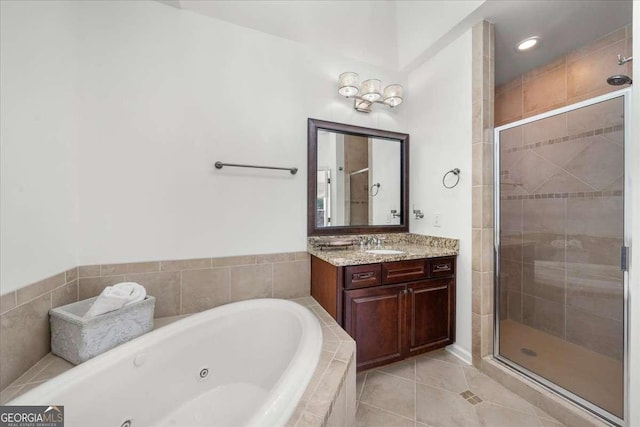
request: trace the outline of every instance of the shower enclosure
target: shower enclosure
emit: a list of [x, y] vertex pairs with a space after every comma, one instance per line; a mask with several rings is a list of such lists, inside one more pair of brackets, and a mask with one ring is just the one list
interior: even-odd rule
[[625, 89], [500, 127], [495, 129], [495, 218], [496, 278], [495, 355], [497, 359], [615, 424], [621, 424], [625, 416], [627, 345], [627, 276], [625, 262], [626, 244], [629, 240], [625, 211], [625, 146], [627, 142], [625, 120], [628, 116], [629, 90]]

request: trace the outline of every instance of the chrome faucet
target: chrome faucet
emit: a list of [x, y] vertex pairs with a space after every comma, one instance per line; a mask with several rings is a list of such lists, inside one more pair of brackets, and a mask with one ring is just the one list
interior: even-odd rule
[[359, 242], [361, 249], [368, 248], [372, 247], [374, 245], [378, 248], [381, 246], [383, 238], [378, 238], [371, 236], [369, 236], [365, 237], [363, 236], [359, 238]]

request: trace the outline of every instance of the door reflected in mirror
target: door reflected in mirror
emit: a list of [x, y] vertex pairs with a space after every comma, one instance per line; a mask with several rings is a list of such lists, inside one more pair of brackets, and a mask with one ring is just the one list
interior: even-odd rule
[[387, 225], [401, 225], [401, 144], [399, 140], [382, 139], [364, 135], [352, 135], [319, 129], [317, 136], [317, 174], [316, 227]]

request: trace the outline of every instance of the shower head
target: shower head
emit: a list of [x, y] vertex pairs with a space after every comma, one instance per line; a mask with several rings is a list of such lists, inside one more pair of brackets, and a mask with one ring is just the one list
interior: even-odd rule
[[632, 84], [632, 80], [629, 76], [623, 75], [613, 75], [615, 76], [610, 76], [607, 80], [607, 84], [615, 86], [619, 86], [627, 84]]

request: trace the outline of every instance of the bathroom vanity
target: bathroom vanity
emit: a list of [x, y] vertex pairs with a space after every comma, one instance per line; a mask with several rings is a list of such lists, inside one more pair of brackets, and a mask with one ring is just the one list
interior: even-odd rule
[[[308, 251], [311, 255], [311, 294], [349, 335], [355, 339], [357, 348], [357, 369], [362, 370], [386, 364], [452, 344], [455, 339], [455, 303], [457, 240], [408, 233], [409, 215], [409, 134], [308, 119]], [[416, 219], [423, 219], [422, 211], [413, 209]]]
[[390, 254], [376, 254], [357, 247], [337, 250], [318, 249], [317, 238], [310, 238], [308, 250], [311, 254], [311, 294], [357, 342], [357, 369], [362, 370], [393, 362], [452, 344], [455, 340], [455, 280], [457, 241], [409, 234], [399, 234], [386, 237], [391, 240], [384, 245], [402, 253]]

